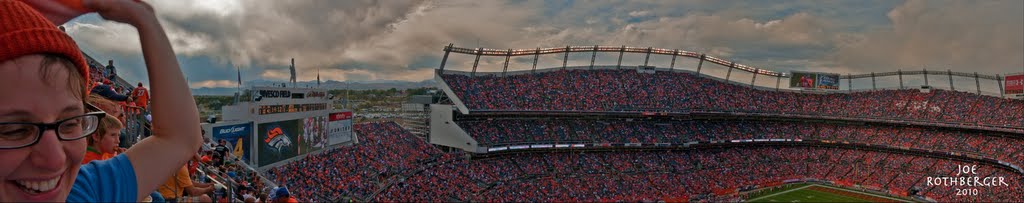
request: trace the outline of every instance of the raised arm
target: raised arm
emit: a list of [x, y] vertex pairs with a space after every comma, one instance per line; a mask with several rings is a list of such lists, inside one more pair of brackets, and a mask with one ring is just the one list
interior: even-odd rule
[[136, 173], [139, 198], [147, 196], [179, 169], [200, 147], [201, 139], [197, 108], [178, 63], [169, 40], [157, 19], [151, 6], [141, 1], [129, 0], [84, 0], [85, 6], [99, 13], [103, 18], [133, 25], [138, 31], [152, 91], [152, 129], [153, 135], [132, 146], [126, 153]]

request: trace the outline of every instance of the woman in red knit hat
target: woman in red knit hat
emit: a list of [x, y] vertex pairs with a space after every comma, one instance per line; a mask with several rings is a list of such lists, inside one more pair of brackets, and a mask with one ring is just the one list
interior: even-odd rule
[[[199, 132], [197, 110], [167, 37], [149, 5], [137, 0], [90, 0], [28, 1], [0, 0], [0, 99], [0, 187], [0, 202], [137, 202], [149, 194], [192, 156], [201, 143], [200, 135], [181, 132]], [[101, 112], [87, 112], [84, 104], [90, 88], [88, 67], [78, 47], [69, 36], [57, 29], [57, 25], [86, 12], [96, 12], [106, 19], [129, 24], [137, 28], [153, 91], [152, 112], [154, 122], [153, 136], [138, 143], [126, 152], [107, 160], [81, 164], [86, 148], [84, 137], [95, 131], [99, 120], [105, 115]]]

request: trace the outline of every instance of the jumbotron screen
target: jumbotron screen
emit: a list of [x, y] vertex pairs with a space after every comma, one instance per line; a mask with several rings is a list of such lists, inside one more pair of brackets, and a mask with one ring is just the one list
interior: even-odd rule
[[1014, 74], [1006, 76], [1004, 80], [1005, 80], [1005, 93], [1008, 94], [1024, 94], [1024, 73], [1019, 73], [1021, 74]]
[[801, 72], [793, 71], [790, 78], [789, 83], [791, 88], [812, 89], [816, 89], [839, 90], [839, 80], [840, 78], [838, 74], [822, 73], [817, 73]]

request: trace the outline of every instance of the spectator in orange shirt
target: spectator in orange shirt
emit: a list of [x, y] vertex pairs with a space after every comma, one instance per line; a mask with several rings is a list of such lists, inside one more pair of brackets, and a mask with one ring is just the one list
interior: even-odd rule
[[143, 86], [141, 82], [139, 82], [137, 87], [132, 91], [132, 95], [134, 99], [136, 106], [140, 107], [144, 109], [147, 109], [147, 107], [149, 96], [148, 90], [144, 87]]
[[205, 194], [211, 192], [215, 189], [210, 185], [206, 185], [206, 187], [197, 187], [201, 185], [193, 184], [187, 167], [183, 165], [179, 169], [178, 171], [163, 184], [158, 187], [158, 192], [165, 198], [167, 202], [212, 202], [212, 198]]
[[211, 163], [212, 162], [212, 158], [211, 157], [210, 152], [204, 152], [204, 154], [200, 159], [202, 163], [207, 164]]
[[100, 122], [96, 132], [87, 137], [88, 145], [85, 157], [82, 161], [82, 165], [94, 160], [105, 160], [114, 157], [119, 152], [124, 150], [118, 147], [120, 142], [119, 135], [120, 129], [123, 127], [119, 121], [112, 117], [103, 117]]
[[285, 187], [279, 187], [275, 192], [275, 196], [273, 200], [270, 202], [277, 203], [296, 203], [298, 202], [295, 198], [291, 197], [287, 188]]

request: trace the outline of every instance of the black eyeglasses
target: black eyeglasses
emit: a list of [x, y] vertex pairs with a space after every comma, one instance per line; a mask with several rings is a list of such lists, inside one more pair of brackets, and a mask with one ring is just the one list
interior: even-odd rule
[[37, 123], [15, 122], [0, 123], [0, 149], [14, 149], [31, 146], [38, 143], [45, 131], [52, 129], [56, 132], [58, 139], [62, 141], [71, 141], [83, 138], [97, 130], [100, 119], [107, 115], [103, 112], [93, 112], [61, 120], [51, 123]]

